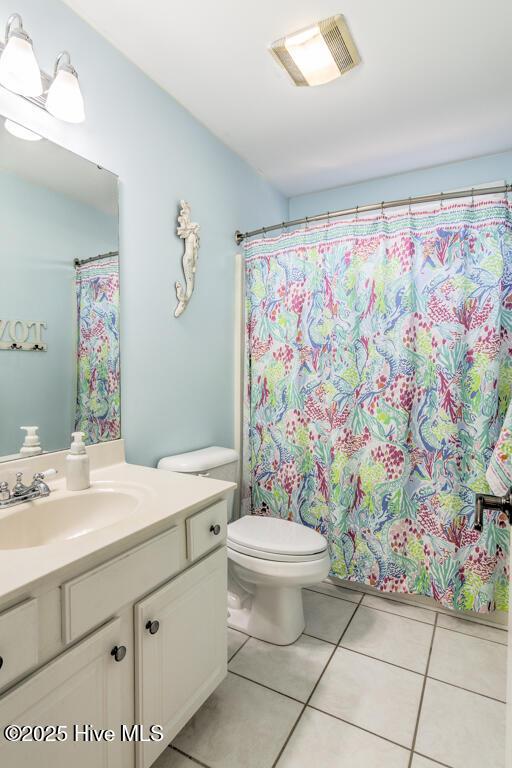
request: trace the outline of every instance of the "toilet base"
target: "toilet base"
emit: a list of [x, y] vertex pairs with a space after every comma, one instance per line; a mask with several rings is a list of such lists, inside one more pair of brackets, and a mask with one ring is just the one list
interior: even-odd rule
[[288, 645], [294, 643], [303, 632], [305, 625], [302, 597], [302, 589], [295, 587], [279, 587], [274, 584], [270, 587], [256, 586], [253, 593], [246, 596], [244, 600], [240, 601], [239, 595], [229, 595], [228, 604], [228, 626], [234, 629], [264, 641], [278, 645]]
[[228, 626], [266, 642], [278, 645], [288, 645], [294, 643], [304, 630], [305, 626], [302, 592], [303, 588], [322, 581], [329, 574], [330, 560], [327, 550], [311, 556], [311, 559], [296, 561], [279, 561], [250, 556], [235, 550], [228, 545]]

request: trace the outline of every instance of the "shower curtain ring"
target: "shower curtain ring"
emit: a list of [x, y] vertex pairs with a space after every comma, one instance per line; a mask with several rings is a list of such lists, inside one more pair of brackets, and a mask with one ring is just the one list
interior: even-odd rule
[[358, 220], [359, 212], [359, 205], [356, 205], [356, 211], [355, 215], [356, 221]]
[[413, 197], [409, 196], [408, 211], [410, 217], [412, 213], [411, 207], [412, 199], [412, 198]]
[[474, 188], [471, 188], [471, 204], [473, 208], [474, 206]]
[[440, 194], [440, 208], [443, 209], [444, 205], [444, 194], [442, 191]]
[[384, 215], [384, 201], [382, 201], [381, 204], [381, 217], [384, 218], [385, 218]]
[[307, 215], [305, 218], [305, 230], [308, 230], [309, 228], [308, 224], [309, 220], [309, 218]]

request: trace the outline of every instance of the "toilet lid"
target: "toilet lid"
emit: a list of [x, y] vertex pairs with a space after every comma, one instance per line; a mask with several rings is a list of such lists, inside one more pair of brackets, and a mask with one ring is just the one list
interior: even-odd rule
[[276, 555], [303, 556], [325, 552], [327, 545], [325, 538], [319, 533], [303, 525], [278, 518], [254, 515], [247, 515], [233, 522], [228, 525], [228, 544], [238, 545], [248, 550], [271, 553]]

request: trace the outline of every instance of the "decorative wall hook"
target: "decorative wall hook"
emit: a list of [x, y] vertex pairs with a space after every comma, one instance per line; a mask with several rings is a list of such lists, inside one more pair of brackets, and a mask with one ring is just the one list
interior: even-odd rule
[[47, 351], [47, 344], [43, 342], [42, 337], [43, 330], [46, 329], [46, 322], [42, 321], [22, 320], [18, 319], [12, 320], [6, 320], [0, 319], [0, 350], [17, 351]]
[[178, 280], [175, 285], [178, 304], [174, 313], [175, 317], [179, 317], [185, 310], [192, 295], [194, 288], [196, 267], [197, 267], [198, 252], [200, 244], [199, 232], [200, 228], [199, 224], [192, 222], [190, 218], [191, 212], [190, 206], [186, 201], [180, 200], [180, 211], [178, 218], [177, 235], [185, 241], [185, 248], [182, 260], [182, 266], [185, 279], [185, 288]]

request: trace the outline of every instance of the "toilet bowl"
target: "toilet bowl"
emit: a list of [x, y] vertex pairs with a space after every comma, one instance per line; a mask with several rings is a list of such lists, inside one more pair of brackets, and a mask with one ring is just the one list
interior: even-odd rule
[[228, 524], [228, 626], [262, 640], [279, 645], [292, 644], [303, 632], [305, 624], [302, 597], [302, 588], [318, 583], [329, 575], [330, 561], [325, 538], [318, 532], [296, 523], [276, 518], [250, 515]]

